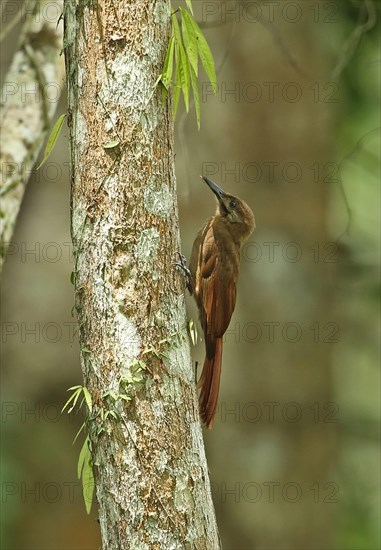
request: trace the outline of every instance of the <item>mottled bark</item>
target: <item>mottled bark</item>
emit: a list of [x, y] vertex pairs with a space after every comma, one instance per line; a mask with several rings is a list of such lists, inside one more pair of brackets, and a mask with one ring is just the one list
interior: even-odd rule
[[62, 22], [57, 25], [62, 9], [62, 0], [42, 0], [38, 2], [30, 2], [24, 7], [20, 6], [19, 10], [26, 19], [22, 29], [18, 47], [2, 87], [2, 98], [0, 108], [1, 142], [1, 192], [0, 238], [1, 246], [0, 271], [13, 232], [27, 182], [52, 122], [61, 93], [64, 80], [64, 59], [61, 55], [63, 28]]
[[104, 549], [194, 548], [209, 549], [220, 548], [205, 457], [187, 335], [182, 277], [173, 266], [179, 243], [177, 203], [174, 171], [173, 126], [170, 109], [161, 103], [161, 94], [155, 83], [161, 71], [169, 38], [170, 4], [163, 0], [126, 1], [118, 3], [106, 0], [93, 4], [67, 0], [65, 10], [65, 46], [68, 80], [72, 178], [72, 232], [75, 254], [76, 306], [80, 328], [81, 360], [85, 383], [92, 395], [93, 411], [88, 423], [91, 443], [100, 521]]

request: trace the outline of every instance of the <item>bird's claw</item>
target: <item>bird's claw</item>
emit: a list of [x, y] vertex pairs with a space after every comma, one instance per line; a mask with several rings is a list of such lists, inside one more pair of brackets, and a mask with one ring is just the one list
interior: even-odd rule
[[177, 252], [178, 258], [179, 256], [179, 261], [174, 263], [174, 266], [179, 267], [182, 271], [184, 275], [186, 286], [191, 293], [193, 292], [192, 276], [187, 264], [185, 256], [179, 252]]

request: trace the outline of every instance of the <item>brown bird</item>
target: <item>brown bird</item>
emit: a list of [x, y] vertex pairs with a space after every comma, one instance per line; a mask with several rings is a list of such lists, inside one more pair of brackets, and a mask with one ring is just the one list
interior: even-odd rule
[[216, 412], [220, 381], [222, 354], [222, 338], [229, 325], [236, 304], [236, 288], [239, 269], [241, 248], [255, 228], [255, 221], [253, 213], [249, 206], [242, 200], [226, 193], [210, 179], [204, 177], [203, 179], [216, 196], [218, 203], [215, 215], [207, 221], [203, 228], [199, 232], [193, 245], [189, 267], [191, 280], [188, 287], [195, 298], [199, 310], [201, 323], [204, 334], [206, 353], [203, 369], [198, 385], [200, 389], [199, 403], [201, 419], [208, 428], [212, 427]]

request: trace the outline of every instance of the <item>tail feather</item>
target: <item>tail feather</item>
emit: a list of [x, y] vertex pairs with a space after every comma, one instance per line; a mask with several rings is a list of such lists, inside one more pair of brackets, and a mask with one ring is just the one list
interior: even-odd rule
[[217, 406], [220, 382], [222, 355], [222, 338], [218, 338], [215, 343], [215, 347], [214, 354], [210, 357], [208, 357], [208, 353], [205, 358], [203, 369], [198, 385], [201, 390], [199, 400], [200, 415], [203, 422], [207, 428], [212, 428], [213, 423], [216, 412]]

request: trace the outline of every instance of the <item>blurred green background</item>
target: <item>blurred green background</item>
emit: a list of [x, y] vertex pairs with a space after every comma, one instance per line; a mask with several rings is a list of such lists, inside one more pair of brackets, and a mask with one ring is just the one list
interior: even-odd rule
[[[213, 430], [204, 433], [216, 512], [223, 546], [227, 550], [287, 549], [298, 550], [377, 550], [380, 546], [379, 420], [380, 416], [379, 327], [380, 82], [379, 1], [301, 1], [293, 2], [192, 2], [214, 54], [218, 73], [218, 93], [213, 97], [207, 84], [201, 86], [201, 129], [198, 133], [193, 110], [187, 115], [180, 109], [176, 123], [176, 164], [183, 251], [188, 257], [195, 234], [215, 207], [214, 199], [198, 175], [208, 175], [229, 192], [243, 197], [255, 211], [257, 229], [244, 249], [236, 310], [225, 339], [219, 411]], [[81, 443], [71, 444], [83, 418], [59, 415], [69, 387], [81, 383], [77, 336], [72, 310], [73, 298], [69, 211], [68, 133], [66, 127], [48, 163], [31, 176], [2, 278], [2, 410], [2, 549], [6, 550], [88, 550], [101, 546], [95, 506], [87, 517], [75, 468]], [[17, 27], [7, 38], [1, 59], [4, 76], [19, 32]], [[192, 349], [194, 360], [203, 363], [203, 342]], [[189, 317], [197, 318], [194, 304], [189, 298]], [[66, 101], [63, 97], [56, 117], [66, 110]]]

